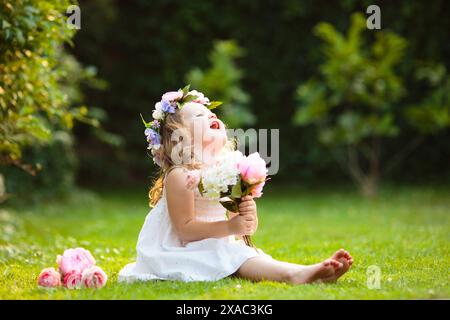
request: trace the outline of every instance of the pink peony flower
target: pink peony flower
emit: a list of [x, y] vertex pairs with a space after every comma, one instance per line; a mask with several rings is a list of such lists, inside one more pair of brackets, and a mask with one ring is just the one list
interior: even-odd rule
[[108, 278], [106, 274], [100, 267], [96, 266], [93, 266], [89, 268], [84, 270], [82, 274], [82, 283], [85, 287], [90, 288], [99, 288], [103, 287], [106, 283]]
[[71, 289], [77, 289], [81, 288], [82, 282], [82, 273], [77, 270], [71, 270], [64, 275], [63, 280], [63, 284], [66, 288]]
[[200, 97], [194, 100], [193, 101], [193, 102], [205, 105], [208, 105], [210, 102], [209, 98], [205, 97]]
[[210, 103], [209, 98], [205, 97], [204, 94], [196, 90], [192, 90], [188, 93], [191, 95], [196, 96], [196, 98], [193, 102], [205, 105], [207, 105]]
[[179, 100], [183, 97], [183, 93], [180, 89], [179, 91], [171, 91], [164, 94], [163, 93], [162, 100], [165, 100], [171, 102]]
[[188, 171], [186, 179], [186, 187], [190, 190], [194, 190], [198, 185], [200, 181], [200, 171], [198, 170], [192, 170]]
[[95, 260], [89, 251], [83, 248], [77, 248], [73, 249], [69, 249], [65, 250], [62, 256], [58, 255], [57, 259], [57, 263], [59, 268], [59, 271], [63, 277], [68, 273], [72, 271], [76, 271], [81, 274], [83, 270], [92, 266], [95, 265]]
[[44, 287], [57, 287], [61, 285], [61, 277], [60, 273], [53, 268], [46, 268], [41, 271], [41, 272], [38, 277], [38, 285]]
[[260, 156], [258, 152], [255, 152], [248, 156], [243, 158], [238, 164], [238, 168], [241, 174], [242, 180], [250, 185], [256, 184], [264, 181], [267, 175], [266, 163]]
[[255, 198], [258, 198], [262, 196], [263, 192], [262, 192], [264, 184], [265, 186], [265, 181], [262, 182], [258, 184], [253, 187], [250, 194]]

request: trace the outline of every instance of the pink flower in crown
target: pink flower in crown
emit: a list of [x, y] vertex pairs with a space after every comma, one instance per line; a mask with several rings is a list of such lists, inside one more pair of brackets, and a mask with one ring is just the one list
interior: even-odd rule
[[95, 260], [89, 251], [83, 248], [77, 248], [73, 249], [69, 249], [65, 250], [62, 256], [58, 255], [57, 259], [57, 263], [59, 268], [59, 270], [63, 277], [68, 273], [74, 270], [80, 273], [85, 269], [95, 265]]
[[259, 183], [265, 181], [267, 174], [267, 170], [265, 161], [261, 158], [258, 152], [255, 152], [248, 156], [243, 158], [238, 164], [238, 169], [240, 172], [242, 180], [247, 183], [251, 185]]
[[82, 284], [82, 274], [80, 271], [76, 270], [72, 270], [68, 272], [63, 276], [63, 284], [66, 288], [71, 289], [77, 289], [81, 288]]
[[60, 273], [53, 268], [46, 268], [41, 271], [41, 272], [38, 277], [38, 285], [42, 287], [57, 287], [61, 285], [61, 277]]
[[198, 170], [191, 170], [187, 172], [186, 181], [186, 187], [190, 190], [194, 190], [198, 185], [200, 181], [200, 171]]
[[108, 278], [106, 274], [100, 267], [96, 266], [93, 266], [89, 268], [84, 270], [82, 274], [82, 283], [84, 287], [91, 288], [99, 288], [103, 287], [106, 283]]
[[183, 98], [183, 93], [180, 89], [179, 91], [171, 91], [164, 94], [163, 95], [161, 100], [165, 100], [171, 102], [177, 101]]
[[210, 102], [209, 98], [205, 97], [200, 97], [202, 98], [198, 98], [192, 101], [198, 103], [205, 105], [208, 105]]
[[209, 98], [205, 97], [204, 94], [196, 90], [191, 90], [189, 93], [189, 94], [197, 97], [193, 102], [198, 103], [205, 105], [209, 104], [210, 102]]
[[255, 198], [258, 198], [262, 196], [263, 192], [262, 192], [264, 184], [265, 186], [265, 181], [262, 182], [258, 184], [253, 187], [250, 194]]

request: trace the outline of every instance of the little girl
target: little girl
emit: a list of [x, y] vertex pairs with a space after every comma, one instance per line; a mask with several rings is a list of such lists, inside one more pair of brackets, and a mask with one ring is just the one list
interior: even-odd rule
[[210, 109], [218, 103], [211, 102], [202, 93], [186, 88], [164, 94], [161, 101], [156, 104], [153, 113], [154, 121], [145, 124], [147, 128], [145, 132], [154, 161], [161, 167], [161, 175], [149, 192], [150, 204], [153, 208], [147, 216], [138, 238], [136, 262], [126, 265], [119, 273], [119, 281], [153, 280], [214, 281], [230, 276], [235, 276], [255, 281], [269, 280], [294, 284], [304, 284], [314, 282], [334, 282], [346, 272], [352, 264], [353, 260], [349, 253], [341, 248], [328, 259], [313, 265], [301, 265], [277, 260], [262, 251], [246, 245], [241, 237], [254, 234], [258, 226], [257, 205], [250, 195], [242, 198], [238, 213], [227, 213], [217, 198], [203, 198], [197, 189], [192, 190], [187, 184], [190, 170], [201, 169], [214, 164], [220, 156], [232, 149], [226, 135], [225, 126]]

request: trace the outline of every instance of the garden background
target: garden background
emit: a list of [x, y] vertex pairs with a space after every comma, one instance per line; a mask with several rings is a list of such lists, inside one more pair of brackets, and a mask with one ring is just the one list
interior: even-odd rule
[[[7, 0], [0, 2], [0, 225], [0, 297], [4, 299], [49, 298], [432, 298], [449, 297], [450, 129], [450, 82], [449, 3], [445, 1], [325, 1], [276, 0], [219, 2], [215, 1], [115, 1], [109, 0], [81, 1], [81, 30], [68, 28], [66, 10], [74, 1]], [[117, 271], [134, 258], [138, 231], [148, 211], [147, 191], [157, 172], [147, 152], [140, 112], [148, 119], [162, 92], [182, 88], [186, 84], [225, 104], [216, 111], [231, 128], [280, 129], [280, 169], [269, 182], [259, 203], [260, 226], [253, 242], [277, 258], [302, 263], [313, 263], [343, 246], [355, 256], [355, 268], [336, 285], [296, 287], [266, 283], [257, 284], [229, 279], [215, 283], [186, 284], [160, 282], [127, 286], [116, 283]], [[106, 288], [98, 291], [38, 290], [35, 279], [42, 268], [54, 264], [55, 255], [74, 245], [89, 248], [111, 278]], [[381, 30], [368, 30], [366, 8], [375, 3], [381, 8]], [[369, 265], [381, 269], [381, 288], [370, 289], [367, 284]]]

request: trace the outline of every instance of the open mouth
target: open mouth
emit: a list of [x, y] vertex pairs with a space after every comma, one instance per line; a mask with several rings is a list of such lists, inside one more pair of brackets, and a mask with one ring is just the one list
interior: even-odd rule
[[210, 124], [210, 128], [213, 129], [219, 129], [220, 127], [220, 125], [218, 121], [214, 121]]

